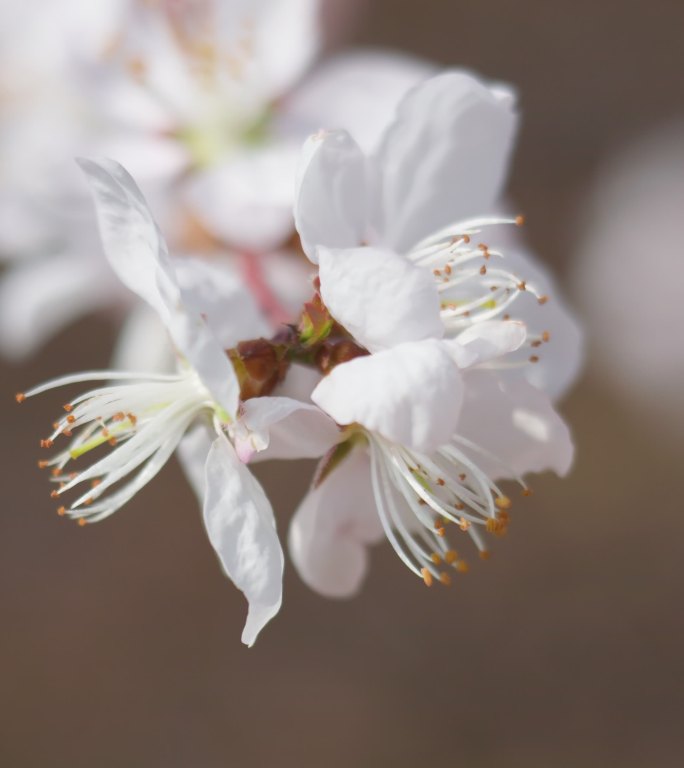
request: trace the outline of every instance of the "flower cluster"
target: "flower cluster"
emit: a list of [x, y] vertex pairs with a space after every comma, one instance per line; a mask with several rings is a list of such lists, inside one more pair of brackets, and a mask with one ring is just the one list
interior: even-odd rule
[[[121, 77], [148, 103], [150, 123], [164, 119], [165, 151], [184, 152], [174, 184], [163, 184], [165, 200], [150, 193], [151, 206], [161, 211], [161, 230], [133, 177], [114, 159], [79, 160], [93, 195], [104, 253], [111, 272], [146, 309], [170, 341], [166, 369], [95, 371], [61, 377], [16, 396], [19, 401], [59, 386], [97, 382], [67, 403], [51, 435], [41, 441], [50, 456], [38, 463], [50, 472], [58, 513], [86, 525], [110, 516], [151, 480], [175, 451], [201, 501], [207, 534], [227, 574], [250, 604], [242, 641], [250, 645], [281, 606], [284, 557], [272, 505], [249, 467], [256, 460], [318, 458], [311, 488], [296, 512], [287, 538], [292, 561], [305, 582], [325, 596], [353, 595], [365, 577], [369, 546], [386, 538], [406, 567], [427, 585], [448, 583], [468, 569], [468, 541], [482, 559], [489, 555], [489, 537], [506, 533], [514, 492], [530, 495], [525, 475], [550, 469], [563, 476], [573, 461], [572, 437], [552, 403], [574, 380], [580, 359], [579, 331], [543, 272], [525, 252], [519, 233], [523, 217], [507, 215], [500, 198], [517, 123], [514, 93], [456, 70], [430, 77], [426, 67], [396, 62], [397, 71], [373, 74], [377, 59], [356, 70], [369, 80], [358, 99], [375, 97], [373, 83], [388, 85], [372, 116], [341, 117], [307, 139], [295, 170], [294, 138], [320, 105], [336, 103], [325, 79], [304, 84], [304, 95], [280, 103], [273, 98], [293, 83], [312, 53], [311, 35], [274, 48], [266, 43], [276, 21], [291, 24], [297, 14], [265, 1], [246, 38], [236, 34], [239, 3], [221, 5], [227, 17], [211, 30], [232, 30], [232, 46], [222, 39], [208, 44], [203, 18], [178, 16], [180, 4], [144, 4], [133, 39], [120, 40], [108, 56], [122, 65], [107, 78], [109, 108], [124, 104]], [[198, 258], [179, 246], [177, 214], [168, 215], [178, 201], [219, 247], [220, 256]], [[360, 65], [348, 62], [327, 67], [325, 76], [345, 94], [343, 69]], [[291, 45], [298, 53], [285, 67], [277, 57]], [[127, 137], [145, 144], [144, 130], [127, 126]], [[160, 338], [144, 341], [144, 354], [152, 357]], [[170, 250], [160, 230], [172, 233]], [[234, 268], [240, 253], [247, 268]], [[158, 163], [151, 149], [145, 160]]]

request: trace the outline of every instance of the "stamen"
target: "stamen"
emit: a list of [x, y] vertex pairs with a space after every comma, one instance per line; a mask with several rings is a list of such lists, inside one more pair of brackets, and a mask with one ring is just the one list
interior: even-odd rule
[[[26, 397], [46, 391], [50, 388], [83, 381], [120, 379], [128, 382], [105, 386], [80, 395], [63, 407], [69, 415], [56, 424], [54, 434], [40, 442], [42, 447], [51, 448], [61, 435], [70, 436], [74, 428], [75, 436], [67, 448], [50, 460], [39, 462], [41, 468], [53, 466], [51, 474], [61, 485], [50, 493], [54, 499], [86, 482], [90, 488], [69, 506], [60, 507], [61, 513], [77, 518], [81, 525], [103, 519], [121, 507], [161, 469], [175, 449], [190, 423], [201, 411], [216, 413], [218, 408], [194, 371], [186, 371], [172, 376], [126, 374], [92, 372], [81, 375], [63, 377], [27, 392]], [[63, 473], [67, 464], [106, 444], [115, 448], [80, 472]], [[121, 483], [121, 487], [112, 492], [110, 488]]]
[[[449, 582], [436, 567], [444, 563], [464, 574], [469, 567], [448, 544], [447, 525], [452, 522], [462, 531], [469, 534], [479, 552], [489, 552], [476, 528], [501, 536], [506, 532], [511, 501], [485, 473], [461, 450], [458, 443], [493, 460], [497, 459], [463, 438], [455, 436], [452, 441], [429, 456], [416, 453], [372, 433], [368, 437], [371, 453], [371, 473], [373, 490], [380, 518], [388, 539], [404, 563], [427, 583], [432, 584], [436, 579], [445, 584]], [[397, 491], [403, 500], [406, 509], [399, 509]], [[459, 509], [459, 517], [454, 514], [453, 509]], [[410, 523], [409, 512], [415, 521]], [[513, 474], [507, 468], [506, 475]]]

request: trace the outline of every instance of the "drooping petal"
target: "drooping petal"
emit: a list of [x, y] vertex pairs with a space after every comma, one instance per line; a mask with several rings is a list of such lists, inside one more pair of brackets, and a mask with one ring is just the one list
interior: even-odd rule
[[155, 309], [166, 326], [177, 349], [199, 376], [229, 417], [234, 419], [239, 399], [239, 384], [235, 372], [222, 347], [208, 326], [193, 294], [189, 291], [187, 299], [180, 287], [165, 243], [142, 194], [129, 174], [115, 161], [82, 159], [78, 161], [86, 174], [93, 193], [105, 254], [110, 264], [123, 283], [145, 300]]
[[212, 444], [206, 463], [206, 495], [203, 514], [209, 540], [216, 551], [226, 573], [245, 596], [249, 605], [247, 620], [242, 635], [242, 641], [250, 647], [262, 628], [280, 609], [282, 594], [283, 554], [276, 530], [272, 508], [261, 486], [248, 469], [238, 458], [232, 446], [224, 436], [219, 436]]
[[319, 458], [338, 441], [340, 432], [334, 421], [326, 414], [313, 404], [302, 402], [286, 397], [261, 397], [248, 400], [243, 405], [241, 421], [250, 433], [255, 433], [260, 447], [254, 457], [262, 460], [271, 459]]
[[80, 158], [78, 162], [86, 176], [95, 200], [97, 217], [105, 252], [110, 264], [121, 281], [131, 290], [147, 302], [160, 314], [163, 322], [169, 315], [168, 304], [179, 301], [180, 296], [169, 260], [166, 244], [158, 229], [142, 194], [132, 178], [121, 165], [111, 160]]
[[376, 149], [387, 126], [394, 117], [397, 105], [409, 89], [432, 74], [435, 68], [421, 59], [385, 52], [364, 51], [340, 55], [321, 64], [288, 96], [280, 108], [276, 127], [282, 133], [290, 135], [305, 135], [321, 128], [340, 128], [349, 132], [365, 152], [370, 153]]
[[339, 365], [323, 378], [312, 394], [312, 400], [341, 425], [358, 423], [394, 442], [422, 451], [432, 450], [448, 442], [455, 430], [462, 402], [462, 386], [461, 375], [446, 346], [440, 341], [430, 339], [422, 342], [411, 342]]
[[515, 321], [506, 321], [492, 320], [477, 323], [463, 331], [453, 340], [445, 341], [461, 369], [488, 362], [519, 349], [525, 341], [527, 333], [524, 323]]
[[532, 385], [521, 374], [517, 377], [499, 376], [491, 371], [469, 371], [464, 374], [464, 400], [457, 432], [499, 459], [500, 463], [478, 454], [475, 457], [480, 468], [493, 478], [503, 478], [551, 469], [561, 476], [567, 474], [572, 463], [574, 448], [568, 427], [555, 410], [548, 395]]
[[291, 523], [288, 540], [291, 558], [299, 574], [306, 584], [327, 598], [348, 598], [358, 591], [367, 571], [368, 547], [383, 540], [383, 531], [376, 509], [370, 481], [370, 466], [366, 450], [356, 446], [339, 466], [333, 470], [318, 488], [311, 489], [300, 505]]
[[449, 72], [428, 80], [412, 90], [399, 106], [397, 119], [386, 134], [377, 156], [381, 177], [381, 206], [384, 223], [385, 242], [404, 253], [423, 238], [449, 224], [472, 216], [490, 213], [501, 190], [515, 133], [516, 117], [511, 98], [501, 90], [490, 89], [470, 75], [462, 72]]
[[177, 448], [176, 453], [180, 465], [198, 500], [199, 504], [203, 509], [206, 495], [205, 470], [209, 453], [217, 434], [208, 423], [197, 423], [186, 431]]
[[406, 259], [388, 250], [368, 247], [333, 250], [319, 248], [319, 272], [322, 298], [331, 313], [356, 339], [370, 350], [387, 348], [403, 342], [442, 337], [444, 329], [440, 316], [440, 304], [436, 283], [428, 270], [413, 265]]
[[195, 175], [185, 187], [184, 195], [198, 220], [216, 237], [238, 248], [260, 252], [270, 250], [280, 245], [291, 236], [294, 224], [292, 214], [294, 187], [293, 182], [299, 156], [299, 144], [282, 142], [277, 145], [250, 148], [234, 153], [225, 161]]
[[296, 181], [294, 211], [296, 228], [301, 238], [302, 245], [309, 259], [317, 263], [316, 247], [320, 245], [332, 248], [346, 248], [360, 245], [365, 235], [367, 218], [367, 165], [365, 156], [359, 147], [346, 131], [318, 132], [308, 139], [304, 146]]

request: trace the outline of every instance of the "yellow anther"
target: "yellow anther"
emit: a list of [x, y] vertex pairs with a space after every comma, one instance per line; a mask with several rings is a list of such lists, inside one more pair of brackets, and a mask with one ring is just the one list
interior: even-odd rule
[[37, 463], [39, 468], [42, 469], [46, 468], [49, 464], [49, 462], [45, 460], [39, 460]]
[[524, 215], [517, 215], [515, 218], [515, 224], [520, 227], [524, 225], [525, 223], [525, 219]]
[[63, 506], [62, 506], [57, 509], [57, 514], [60, 516], [64, 516], [66, 513], [66, 508]]
[[461, 518], [461, 519], [459, 523], [459, 527], [461, 531], [465, 532], [469, 529], [471, 524], [470, 521], [466, 520], [465, 518]]
[[456, 563], [455, 568], [459, 573], [467, 573], [469, 570], [469, 566], [467, 562], [462, 560], [461, 560]]
[[503, 527], [503, 523], [499, 520], [495, 518], [488, 518], [485, 525], [487, 532], [492, 533], [498, 533], [501, 529]]
[[487, 550], [483, 550], [479, 552], [479, 556], [481, 560], [486, 560], [490, 559], [491, 553]]
[[511, 508], [512, 504], [511, 500], [506, 496], [502, 495], [496, 497], [494, 501], [496, 507], [500, 510], [507, 510]]
[[440, 565], [442, 561], [442, 559], [438, 553], [434, 552], [429, 556], [434, 565]]
[[433, 577], [431, 573], [428, 568], [421, 568], [421, 574], [424, 582], [426, 586], [430, 587], [433, 583]]
[[530, 488], [524, 488], [522, 492], [522, 495], [526, 497], [528, 497], [532, 495], [533, 493], [532, 489]]
[[529, 362], [535, 364], [539, 361], [539, 357], [536, 355], [531, 355], [529, 358]]
[[52, 447], [54, 443], [51, 439], [44, 439], [40, 440], [40, 447], [43, 448], [50, 448]]
[[73, 405], [69, 403], [63, 405], [63, 409], [67, 412], [71, 412], [73, 409]]
[[79, 518], [78, 521], [78, 525], [82, 527], [84, 527], [86, 524], [87, 526], [87, 520], [84, 518]]
[[444, 572], [440, 572], [439, 577], [440, 582], [445, 586], [450, 586], [451, 584], [451, 577], [448, 573]]
[[549, 297], [545, 295], [543, 295], [538, 298], [538, 303], [541, 305], [543, 305], [547, 303], [549, 299]]
[[17, 403], [21, 404], [22, 403], [26, 400], [26, 395], [23, 393], [16, 393], [15, 395], [15, 399]]
[[444, 559], [447, 564], [453, 564], [458, 558], [457, 552], [454, 550], [447, 550], [444, 555]]
[[541, 337], [543, 342], [549, 342], [550, 340], [550, 334], [548, 331], [544, 331]]

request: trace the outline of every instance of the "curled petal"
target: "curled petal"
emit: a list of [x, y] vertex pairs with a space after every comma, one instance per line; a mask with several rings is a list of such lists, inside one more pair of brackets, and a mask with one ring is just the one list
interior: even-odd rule
[[517, 123], [512, 99], [500, 89], [491, 89], [465, 72], [448, 72], [428, 80], [414, 88], [399, 105], [397, 119], [387, 132], [377, 158], [382, 177], [381, 206], [384, 216], [386, 241], [402, 253], [426, 236], [453, 222], [491, 212], [500, 192], [504, 180]]
[[406, 259], [388, 250], [367, 247], [336, 250], [319, 248], [319, 272], [322, 299], [332, 314], [362, 345], [371, 350], [387, 348], [403, 342], [442, 337], [444, 330], [440, 315], [440, 305], [436, 284], [428, 270], [415, 266]]
[[233, 448], [224, 436], [220, 436], [213, 442], [207, 458], [205, 472], [206, 494], [203, 513], [208, 537], [217, 554], [226, 573], [245, 596], [249, 605], [247, 620], [242, 635], [242, 641], [251, 647], [264, 625], [279, 611], [282, 599], [282, 579], [284, 560], [276, 529], [272, 508], [261, 486], [248, 469], [238, 458]]
[[294, 564], [302, 579], [312, 588], [326, 597], [337, 598], [351, 597], [359, 588], [367, 571], [368, 547], [382, 540], [383, 530], [376, 511], [370, 480], [370, 464], [365, 450], [357, 446], [330, 474], [321, 485], [308, 493], [296, 512], [289, 530], [289, 550]]
[[526, 328], [523, 323], [515, 321], [505, 321], [491, 320], [477, 323], [460, 333], [455, 340], [445, 342], [451, 350], [460, 368], [464, 368], [488, 362], [519, 349], [524, 344], [527, 334]]
[[216, 400], [231, 418], [236, 414], [239, 398], [239, 385], [235, 372], [220, 343], [212, 333], [199, 310], [196, 298], [191, 291], [184, 293], [180, 286], [165, 243], [142, 194], [132, 178], [123, 167], [111, 160], [80, 159], [79, 163], [88, 178], [95, 201], [101, 236], [108, 261], [122, 282], [152, 306], [168, 329], [177, 349], [199, 375]]
[[445, 343], [432, 339], [421, 342], [410, 342], [370, 356], [360, 357], [338, 366], [319, 383], [312, 395], [312, 400], [341, 425], [358, 423], [392, 441], [422, 451], [432, 450], [448, 442], [455, 430], [462, 403], [462, 377]]
[[358, 246], [364, 238], [367, 218], [366, 199], [366, 158], [359, 147], [346, 131], [334, 131], [315, 134], [305, 143], [297, 177], [294, 212], [296, 228], [300, 235], [303, 247], [310, 260], [317, 264], [316, 247], [320, 245], [332, 248], [344, 248]]

